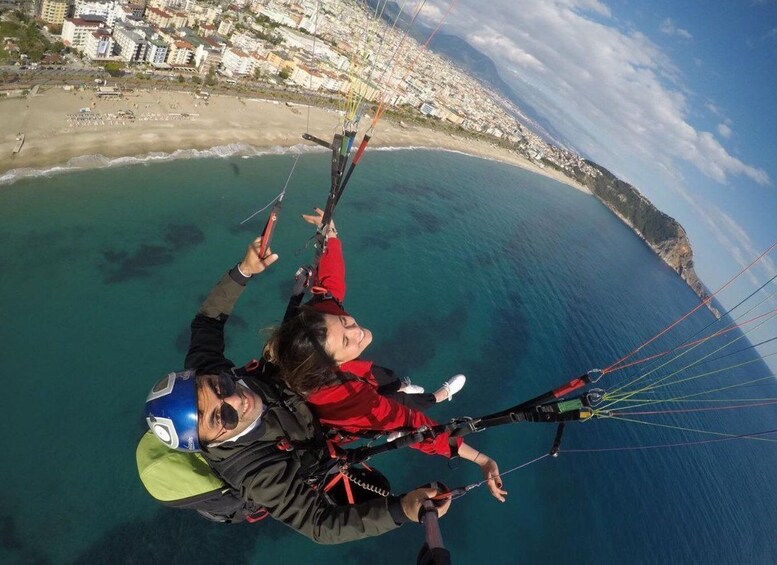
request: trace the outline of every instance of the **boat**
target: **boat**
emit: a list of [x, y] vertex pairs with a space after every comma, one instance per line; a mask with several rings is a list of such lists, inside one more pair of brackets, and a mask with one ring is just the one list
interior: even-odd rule
[[20, 152], [25, 139], [25, 134], [23, 133], [18, 133], [16, 139], [16, 144], [12, 152], [12, 156], [14, 156]]

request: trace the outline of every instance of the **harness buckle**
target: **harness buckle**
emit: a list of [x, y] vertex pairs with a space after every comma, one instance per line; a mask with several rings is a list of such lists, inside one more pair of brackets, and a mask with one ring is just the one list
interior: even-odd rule
[[252, 514], [245, 516], [245, 520], [250, 523], [255, 523], [265, 519], [269, 516], [269, 512], [266, 508], [262, 507], [262, 508]]
[[465, 417], [455, 422], [459, 427], [466, 428], [470, 433], [474, 433], [484, 431], [486, 428], [478, 426], [483, 419], [474, 419], [470, 417]]
[[313, 276], [313, 267], [306, 265], [304, 265], [299, 267], [294, 276], [295, 283], [293, 288], [292, 295], [299, 295], [304, 293], [306, 289], [308, 289], [311, 283]]
[[427, 439], [434, 439], [436, 436], [433, 429], [426, 425], [423, 425], [417, 429], [409, 434], [413, 439], [413, 443], [419, 443]]
[[276, 447], [281, 451], [289, 452], [294, 450], [294, 447], [288, 439], [284, 438], [280, 438], [276, 443]]
[[326, 444], [329, 455], [331, 459], [338, 459], [340, 458], [335, 447], [335, 442], [330, 439], [326, 439]]

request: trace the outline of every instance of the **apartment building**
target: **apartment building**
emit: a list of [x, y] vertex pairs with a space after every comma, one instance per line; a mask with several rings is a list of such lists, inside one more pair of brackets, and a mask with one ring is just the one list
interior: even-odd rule
[[68, 0], [42, 0], [40, 7], [39, 16], [45, 23], [53, 25], [62, 25], [67, 14], [68, 10]]
[[105, 19], [101, 17], [87, 16], [83, 18], [65, 18], [63, 22], [61, 37], [64, 44], [79, 51], [83, 51], [88, 36], [99, 29], [106, 27]]

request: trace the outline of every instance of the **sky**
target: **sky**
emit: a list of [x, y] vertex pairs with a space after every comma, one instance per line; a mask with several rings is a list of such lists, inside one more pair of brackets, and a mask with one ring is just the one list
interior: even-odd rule
[[[774, 108], [777, 88], [777, 0], [690, 0], [641, 2], [630, 0], [459, 0], [442, 30], [460, 36], [493, 60], [503, 79], [562, 135], [568, 147], [602, 165], [636, 187], [660, 209], [678, 220], [686, 230], [692, 245], [698, 276], [714, 292], [777, 241], [777, 115]], [[777, 249], [716, 297], [728, 308], [777, 274]], [[426, 23], [436, 23], [452, 0], [428, 0], [423, 12]]]

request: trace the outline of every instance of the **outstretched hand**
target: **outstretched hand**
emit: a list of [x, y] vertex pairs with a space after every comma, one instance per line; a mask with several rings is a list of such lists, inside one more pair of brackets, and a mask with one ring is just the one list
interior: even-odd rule
[[508, 492], [502, 489], [503, 485], [498, 466], [496, 462], [484, 453], [476, 450], [463, 441], [459, 447], [458, 454], [463, 458], [473, 462], [479, 467], [484, 478], [484, 482], [487, 486], [492, 496], [501, 502], [505, 502], [505, 497]]
[[278, 255], [273, 253], [269, 247], [266, 248], [264, 257], [260, 257], [260, 253], [262, 237], [257, 237], [248, 247], [245, 256], [239, 265], [241, 272], [247, 275], [255, 275], [261, 273], [278, 259]]
[[505, 502], [505, 497], [508, 493], [502, 488], [503, 484], [499, 472], [498, 464], [492, 459], [484, 454], [481, 454], [481, 460], [483, 455], [486, 458], [485, 462], [478, 464], [480, 468], [487, 486], [492, 496], [501, 502]]
[[[314, 225], [318, 228], [322, 226], [324, 211], [317, 207], [314, 207], [314, 214], [307, 215], [302, 213], [302, 218], [308, 223]], [[336, 233], [336, 230], [334, 220], [330, 220], [329, 224], [326, 230], [325, 229], [325, 234], [329, 232]]]

